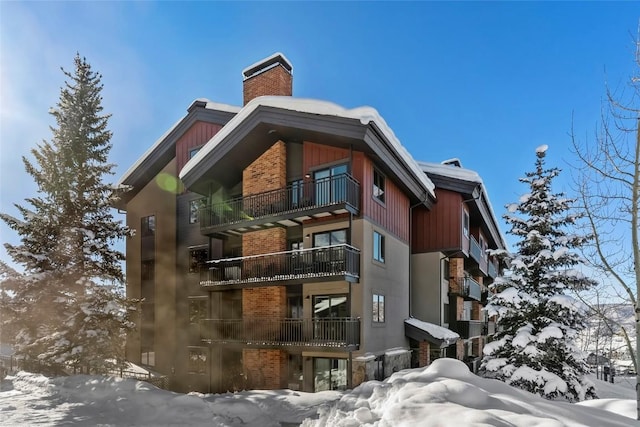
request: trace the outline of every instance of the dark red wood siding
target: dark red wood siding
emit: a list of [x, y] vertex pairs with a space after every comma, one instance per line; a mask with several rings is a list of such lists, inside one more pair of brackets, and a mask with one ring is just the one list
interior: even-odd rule
[[311, 169], [315, 167], [344, 160], [345, 162], [349, 162], [349, 150], [347, 149], [338, 148], [305, 141], [303, 145], [303, 171], [305, 174], [310, 172]]
[[215, 135], [222, 127], [221, 125], [197, 121], [180, 137], [176, 144], [176, 150], [177, 168], [178, 172], [182, 169], [189, 159], [189, 151], [193, 148], [199, 147], [203, 145]]
[[304, 142], [303, 169], [304, 173], [309, 173], [311, 169], [327, 164], [334, 164], [342, 160], [348, 163], [351, 158], [351, 174], [361, 185], [361, 198], [360, 215], [367, 218], [405, 242], [409, 242], [409, 210], [410, 200], [388, 176], [385, 181], [385, 203], [381, 204], [374, 199], [372, 193], [373, 172], [374, 166], [373, 161], [361, 152], [347, 150], [306, 141]]
[[462, 209], [463, 201], [462, 197], [459, 193], [440, 189], [436, 189], [436, 195], [437, 201], [430, 211], [423, 207], [418, 207], [413, 210], [413, 214], [412, 249], [413, 253], [421, 253], [442, 250], [462, 250]]
[[403, 241], [408, 243], [409, 239], [409, 216], [410, 200], [392, 180], [389, 176], [385, 176], [385, 202], [381, 203], [373, 197], [373, 177], [374, 165], [373, 161], [363, 153], [359, 152], [353, 154], [353, 163], [354, 177], [360, 182], [362, 198], [361, 201], [361, 215], [370, 218], [374, 223], [379, 225], [392, 233]]

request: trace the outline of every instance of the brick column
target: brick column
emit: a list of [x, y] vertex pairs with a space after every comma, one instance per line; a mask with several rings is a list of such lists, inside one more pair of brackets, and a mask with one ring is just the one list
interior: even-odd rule
[[464, 258], [451, 258], [449, 264], [450, 273], [449, 284], [449, 288], [452, 293], [462, 294], [463, 289], [462, 288], [463, 284], [462, 281], [464, 277]]
[[419, 355], [418, 366], [421, 367], [428, 366], [430, 363], [430, 343], [426, 341], [422, 341], [420, 342], [419, 343]]
[[[282, 141], [278, 141], [255, 161], [243, 171], [243, 196], [250, 195], [286, 187], [286, 146]], [[276, 389], [285, 387], [287, 378], [287, 356], [285, 351], [278, 349], [243, 349], [243, 364], [251, 388]], [[286, 288], [282, 286], [267, 286], [257, 288], [243, 289], [242, 309], [244, 318], [257, 317], [286, 318]], [[286, 230], [278, 227], [243, 234], [243, 256], [248, 256], [286, 251]]]

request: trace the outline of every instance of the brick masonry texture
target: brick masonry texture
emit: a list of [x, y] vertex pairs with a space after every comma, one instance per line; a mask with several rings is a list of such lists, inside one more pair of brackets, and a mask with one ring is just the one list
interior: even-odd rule
[[244, 370], [247, 377], [249, 387], [255, 389], [278, 389], [286, 387], [287, 370], [287, 356], [285, 352], [277, 349], [244, 349], [243, 354]]
[[[286, 146], [282, 141], [278, 141], [243, 171], [243, 195], [250, 195], [286, 187]], [[277, 349], [243, 349], [243, 360], [244, 370], [251, 388], [276, 389], [285, 387], [287, 378], [286, 367], [287, 355], [285, 351]], [[264, 317], [281, 318], [286, 317], [286, 288], [282, 286], [267, 286], [265, 287], [243, 289], [242, 308], [244, 317]], [[277, 252], [286, 251], [286, 230], [282, 228], [275, 228], [247, 233], [243, 235], [243, 256], [249, 256]]]
[[267, 95], [292, 96], [292, 75], [281, 66], [275, 66], [269, 70], [259, 74], [244, 81], [243, 96], [244, 106], [253, 99], [257, 97]]

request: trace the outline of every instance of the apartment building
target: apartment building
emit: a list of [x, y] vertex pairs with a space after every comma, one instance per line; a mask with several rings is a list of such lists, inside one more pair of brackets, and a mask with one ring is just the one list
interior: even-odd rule
[[[422, 357], [421, 364], [428, 363], [430, 358], [446, 356], [468, 361], [471, 369], [475, 371], [488, 337], [495, 332], [495, 319], [489, 319], [483, 310], [488, 294], [488, 287], [500, 272], [499, 260], [489, 253], [487, 249], [505, 249], [506, 246], [482, 180], [476, 172], [463, 168], [458, 158], [440, 163], [418, 162], [421, 168], [436, 186], [436, 203], [429, 209], [418, 205], [412, 214], [412, 313], [416, 318], [445, 327], [457, 333], [460, 338], [453, 346], [436, 340], [417, 342]], [[420, 332], [407, 331], [407, 335], [420, 337]]]
[[[467, 247], [461, 240], [459, 252], [416, 242], [423, 237], [412, 231], [413, 223], [426, 227], [441, 205], [438, 193], [454, 190], [438, 189], [426, 169], [409, 155], [379, 114], [369, 107], [348, 110], [326, 101], [293, 98], [293, 67], [284, 55], [276, 53], [243, 70], [243, 108], [198, 99], [189, 106], [187, 114], [166, 132], [121, 178], [122, 197], [117, 206], [126, 211], [127, 224], [138, 231], [126, 244], [127, 294], [142, 299], [139, 329], [127, 339], [127, 358], [169, 376], [172, 390], [214, 392], [252, 388], [315, 391], [350, 388], [366, 380], [383, 378], [412, 365], [412, 345], [428, 353], [443, 341], [423, 331], [432, 327], [445, 329], [448, 318], [441, 313], [435, 320], [432, 310], [441, 312], [453, 301], [464, 310], [469, 296], [464, 291], [465, 282], [451, 288], [452, 300], [437, 305], [429, 288], [436, 270], [412, 267], [416, 260], [448, 255], [450, 270], [458, 272], [457, 259], [477, 281], [490, 273], [472, 265], [472, 237], [486, 236], [486, 247], [501, 246], [481, 220], [480, 199], [475, 203], [466, 202], [467, 194], [460, 191], [460, 208], [469, 214]], [[406, 323], [412, 316], [424, 320], [415, 326]], [[444, 340], [459, 347], [460, 358], [466, 345]]]

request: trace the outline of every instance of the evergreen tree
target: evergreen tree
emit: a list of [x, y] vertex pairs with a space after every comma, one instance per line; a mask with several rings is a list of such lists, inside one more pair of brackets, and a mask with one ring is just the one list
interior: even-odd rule
[[530, 186], [530, 192], [522, 196], [517, 204], [508, 205], [504, 219], [511, 227], [509, 233], [518, 238], [516, 254], [498, 253], [507, 261], [509, 275], [498, 276], [490, 288], [493, 292], [486, 308], [489, 316], [497, 316], [497, 331], [492, 342], [485, 346], [480, 371], [483, 376], [497, 379], [550, 399], [577, 401], [595, 397], [595, 387], [585, 378], [586, 362], [575, 341], [580, 330], [585, 327], [585, 307], [570, 295], [571, 291], [589, 288], [596, 283], [576, 269], [583, 260], [574, 250], [580, 248], [588, 239], [583, 236], [568, 234], [565, 230], [578, 219], [570, 213], [572, 200], [567, 199], [560, 193], [551, 193], [552, 180], [560, 173], [558, 168], [545, 169], [546, 145], [536, 149], [535, 171], [527, 173], [520, 181]]
[[50, 112], [56, 122], [50, 142], [44, 141], [31, 151], [36, 163], [22, 157], [27, 173], [33, 177], [38, 188], [37, 196], [25, 199], [29, 206], [15, 205], [22, 219], [0, 213], [0, 218], [20, 236], [20, 245], [4, 244], [13, 262], [22, 267], [21, 272], [1, 262], [2, 294], [0, 300], [4, 330], [16, 331], [13, 341], [17, 355], [23, 357], [27, 368], [48, 373], [77, 371], [105, 372], [124, 360], [124, 334], [134, 326], [130, 318], [135, 306], [123, 296], [124, 279], [121, 265], [124, 255], [112, 247], [113, 242], [128, 235], [127, 229], [112, 217], [111, 208], [113, 188], [102, 181], [105, 175], [112, 175], [113, 165], [108, 162], [112, 134], [107, 128], [109, 116], [102, 114], [101, 75], [93, 71], [85, 59], [76, 54], [74, 73], [61, 70], [68, 79], [61, 89], [59, 102]]

